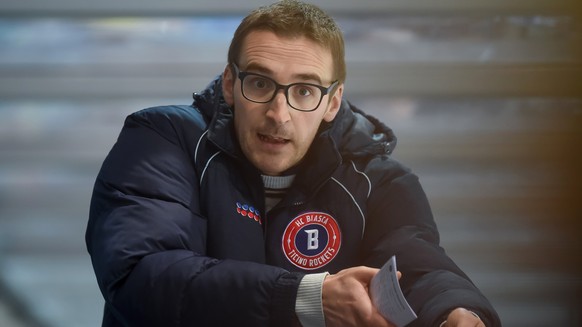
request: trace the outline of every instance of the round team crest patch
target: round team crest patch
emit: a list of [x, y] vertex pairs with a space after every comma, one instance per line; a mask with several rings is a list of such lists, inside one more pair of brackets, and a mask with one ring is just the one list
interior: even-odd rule
[[287, 226], [283, 235], [282, 244], [283, 251], [287, 259], [294, 265], [302, 269], [309, 270], [313, 270], [324, 266], [334, 259], [338, 253], [341, 245], [341, 233], [337, 222], [331, 215], [319, 212], [308, 212], [295, 217]]

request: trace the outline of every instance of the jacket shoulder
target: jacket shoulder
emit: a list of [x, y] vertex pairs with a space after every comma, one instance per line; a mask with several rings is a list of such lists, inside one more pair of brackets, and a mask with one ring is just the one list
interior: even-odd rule
[[150, 129], [169, 141], [169, 142], [187, 147], [198, 140], [207, 128], [208, 123], [202, 114], [196, 107], [189, 105], [168, 105], [166, 106], [159, 106], [147, 108], [133, 113], [127, 117], [124, 125], [124, 129], [135, 127], [145, 127]]
[[365, 174], [374, 183], [379, 183], [381, 182], [385, 183], [406, 175], [414, 175], [410, 168], [395, 159], [391, 155], [384, 153], [386, 154], [377, 154], [364, 157], [351, 158], [348, 162], [352, 165], [355, 170]]
[[156, 128], [161, 131], [168, 128], [173, 127], [175, 128], [180, 127], [197, 130], [206, 130], [207, 122], [201, 112], [196, 107], [189, 105], [168, 105], [166, 106], [159, 106], [147, 108], [133, 113], [128, 118], [145, 125]]

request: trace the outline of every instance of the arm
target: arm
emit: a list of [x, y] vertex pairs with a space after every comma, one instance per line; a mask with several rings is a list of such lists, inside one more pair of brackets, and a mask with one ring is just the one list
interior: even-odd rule
[[198, 183], [191, 156], [186, 149], [193, 146], [180, 137], [182, 128], [196, 128], [194, 124], [182, 127], [174, 115], [192, 115], [183, 113], [156, 115], [156, 123], [152, 125], [149, 112], [129, 116], [117, 142], [106, 159], [95, 184], [86, 239], [99, 285], [111, 315], [126, 325], [143, 326], [239, 325], [246, 326], [288, 325], [293, 321], [295, 298], [301, 275], [290, 273], [282, 269], [261, 264], [228, 260], [219, 260], [206, 256], [206, 218], [200, 214], [198, 199]]
[[394, 253], [398, 259], [398, 268], [402, 272], [401, 287], [409, 302], [419, 317], [410, 326], [438, 326], [453, 309], [461, 307], [476, 312], [487, 326], [491, 327], [500, 325], [499, 319], [495, 311], [487, 300], [458, 266], [450, 259], [439, 245], [439, 235], [426, 196], [419, 183], [417, 177], [389, 159], [379, 164], [393, 166], [388, 169], [378, 169], [369, 173], [378, 181], [368, 201], [368, 216], [362, 256], [366, 266], [379, 267]]

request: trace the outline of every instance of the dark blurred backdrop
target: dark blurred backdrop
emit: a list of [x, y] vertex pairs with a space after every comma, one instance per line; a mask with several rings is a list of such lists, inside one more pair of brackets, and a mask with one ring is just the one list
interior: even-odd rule
[[[581, 258], [582, 180], [582, 32], [579, 0], [411, 0], [375, 1], [321, 0], [312, 1], [333, 14], [345, 32], [348, 69], [346, 96], [363, 109], [382, 119], [395, 130], [400, 142], [393, 155], [416, 171], [425, 187], [441, 230], [443, 246], [494, 303], [505, 326], [581, 326], [582, 266]], [[143, 1], [5, 0], [0, 3], [0, 326], [99, 327], [103, 305], [83, 242], [92, 184], [104, 157], [114, 143], [126, 115], [141, 108], [163, 104], [189, 104], [192, 92], [200, 90], [225, 67], [227, 46], [237, 24], [250, 9], [269, 1]]]

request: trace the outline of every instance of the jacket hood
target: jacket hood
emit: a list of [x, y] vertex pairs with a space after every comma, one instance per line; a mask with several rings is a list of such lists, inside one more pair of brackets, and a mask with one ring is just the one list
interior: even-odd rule
[[[395, 147], [397, 142], [396, 136], [391, 129], [376, 118], [364, 112], [344, 99], [341, 104], [340, 110], [333, 121], [329, 123], [323, 122], [318, 135], [313, 143], [331, 141], [341, 156], [345, 158], [353, 158], [372, 155], [385, 154], [391, 154]], [[194, 107], [198, 108], [209, 124], [209, 138], [214, 140], [220, 147], [229, 152], [236, 155], [240, 154], [240, 148], [231, 141], [235, 139], [233, 133], [233, 115], [232, 108], [223, 100], [221, 84], [222, 80], [218, 75], [202, 92], [194, 94]]]
[[343, 157], [358, 157], [379, 154], [391, 154], [395, 147], [397, 142], [396, 136], [390, 128], [376, 118], [362, 111], [351, 103], [344, 99], [341, 105], [340, 110], [329, 128], [330, 137], [333, 139]]
[[208, 122], [214, 117], [215, 113], [228, 109], [230, 111], [229, 107], [224, 100], [222, 93], [222, 79], [220, 75], [219, 75], [208, 84], [201, 92], [193, 94], [194, 106], [200, 110], [204, 117]]
[[208, 130], [208, 138], [220, 148], [226, 152], [237, 157], [243, 157], [242, 151], [235, 140], [233, 113], [232, 108], [226, 103], [222, 94], [222, 79], [220, 75], [211, 81], [203, 91], [199, 93], [194, 93], [193, 97], [194, 99], [193, 107], [198, 109], [202, 114], [209, 127]]

